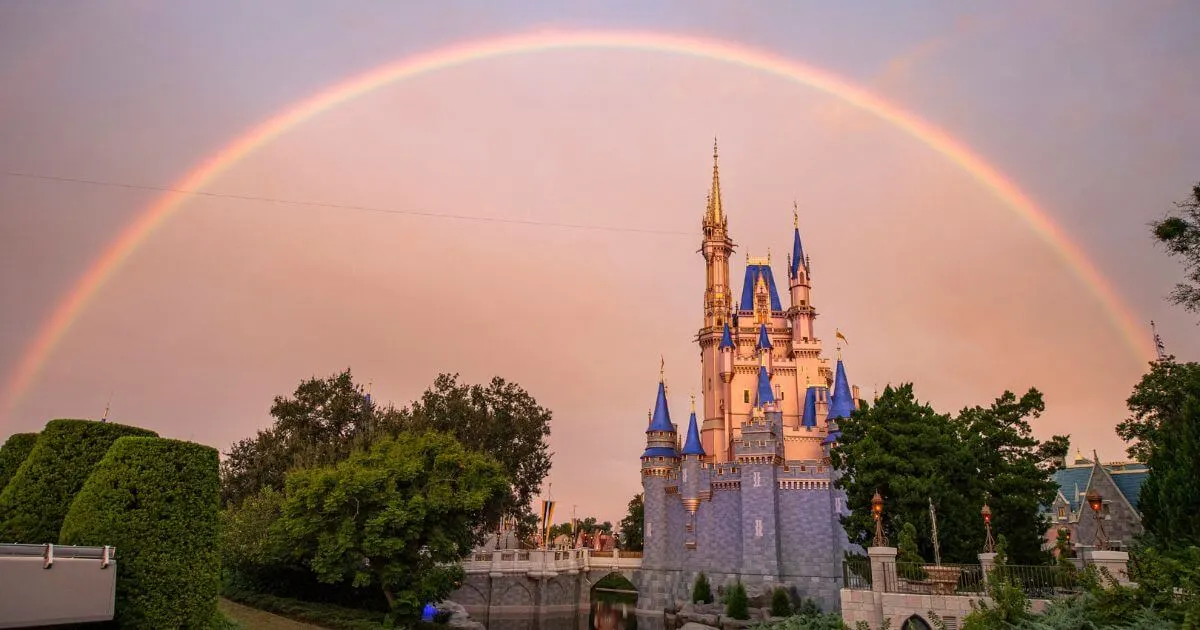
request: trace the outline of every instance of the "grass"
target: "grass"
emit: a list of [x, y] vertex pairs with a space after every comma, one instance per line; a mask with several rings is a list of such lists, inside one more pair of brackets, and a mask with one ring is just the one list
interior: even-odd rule
[[223, 615], [237, 623], [242, 630], [324, 630], [319, 626], [300, 622], [233, 602], [223, 598], [219, 602], [219, 609]]
[[[287, 627], [295, 630], [319, 628], [334, 630], [381, 630], [384, 626], [385, 614], [343, 607], [332, 604], [309, 602], [266, 594], [227, 590], [225, 594], [228, 599], [260, 612], [275, 613], [271, 616], [281, 616], [299, 623]], [[246, 625], [245, 621], [242, 626], [248, 629], [258, 627]], [[286, 626], [278, 626], [282, 630]]]

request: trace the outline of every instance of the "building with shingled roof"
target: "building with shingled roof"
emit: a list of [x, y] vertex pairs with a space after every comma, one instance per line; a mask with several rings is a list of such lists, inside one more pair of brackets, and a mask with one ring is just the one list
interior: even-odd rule
[[1055, 545], [1061, 530], [1065, 530], [1076, 553], [1093, 547], [1096, 533], [1096, 516], [1085, 499], [1089, 490], [1096, 489], [1103, 501], [1100, 513], [1110, 549], [1126, 549], [1143, 530], [1141, 514], [1137, 507], [1140, 491], [1149, 474], [1148, 467], [1143, 463], [1132, 461], [1101, 463], [1095, 453], [1090, 460], [1077, 451], [1075, 455], [1067, 458], [1063, 468], [1055, 472], [1054, 479], [1059, 487], [1056, 497], [1044, 512], [1049, 521], [1045, 537], [1045, 548], [1052, 549]]

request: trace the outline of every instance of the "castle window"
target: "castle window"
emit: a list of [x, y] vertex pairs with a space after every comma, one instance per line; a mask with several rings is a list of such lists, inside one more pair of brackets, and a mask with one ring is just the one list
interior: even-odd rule
[[1066, 511], [1065, 507], [1060, 506], [1058, 509], [1058, 518], [1063, 519], [1067, 518], [1066, 517]]
[[761, 487], [761, 473], [757, 471], [753, 473], [753, 487]]
[[755, 537], [763, 537], [763, 524], [762, 519], [756, 519], [755, 524]]
[[750, 401], [750, 391], [748, 390], [744, 390], [744, 403], [749, 403]]
[[707, 382], [708, 383], [707, 388], [709, 390], [713, 389], [712, 388], [712, 380], [710, 377]]
[[779, 393], [779, 400], [782, 401], [783, 401], [786, 393], [781, 390]]

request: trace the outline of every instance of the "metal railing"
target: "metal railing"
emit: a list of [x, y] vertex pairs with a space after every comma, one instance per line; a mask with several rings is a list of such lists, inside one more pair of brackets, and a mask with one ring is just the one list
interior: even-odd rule
[[[1031, 598], [1048, 599], [1080, 592], [1078, 572], [1059, 565], [1003, 565], [994, 567], [987, 574], [979, 564], [940, 564], [893, 562], [882, 562], [883, 591], [895, 593], [934, 595], [980, 595], [986, 593], [990, 580], [1001, 580], [1019, 587]], [[843, 586], [848, 589], [869, 590], [874, 586], [869, 558], [851, 558], [843, 561]]]

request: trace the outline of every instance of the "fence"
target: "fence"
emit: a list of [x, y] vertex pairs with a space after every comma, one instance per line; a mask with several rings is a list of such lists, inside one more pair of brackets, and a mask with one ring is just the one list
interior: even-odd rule
[[[883, 562], [881, 566], [884, 592], [929, 595], [977, 595], [985, 593], [989, 580], [1001, 580], [1019, 587], [1031, 598], [1046, 599], [1079, 592], [1079, 582], [1076, 571], [1057, 565], [1002, 565], [993, 567], [986, 574], [982, 565], [958, 564], [944, 564], [940, 565], [902, 562]], [[851, 558], [843, 563], [843, 583], [845, 588], [855, 590], [871, 590], [873, 585], [870, 561], [864, 558]]]

